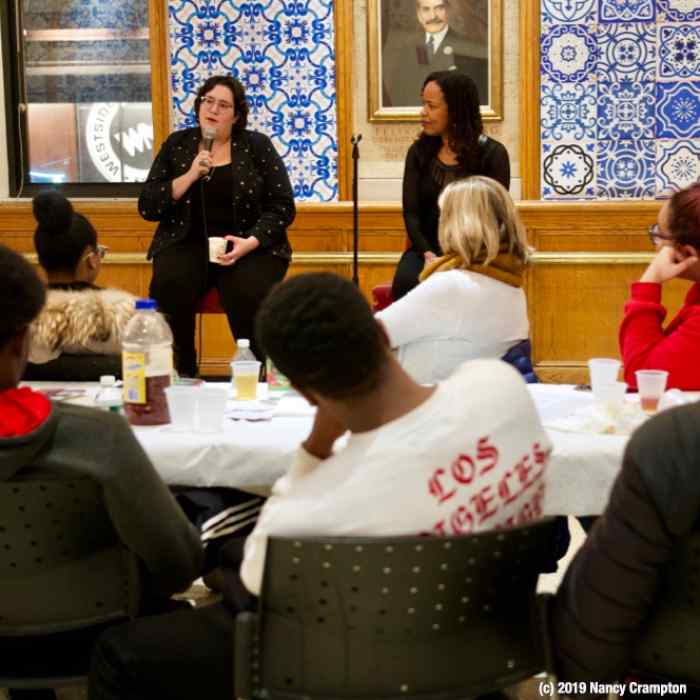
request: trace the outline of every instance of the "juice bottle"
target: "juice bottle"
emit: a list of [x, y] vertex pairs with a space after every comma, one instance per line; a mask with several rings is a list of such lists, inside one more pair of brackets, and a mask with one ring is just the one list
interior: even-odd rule
[[124, 412], [131, 425], [157, 425], [171, 422], [164, 389], [171, 384], [173, 370], [172, 347], [173, 337], [167, 322], [156, 310], [156, 301], [149, 299], [140, 299], [135, 302], [136, 313], [128, 323], [123, 333], [122, 344], [123, 384]]

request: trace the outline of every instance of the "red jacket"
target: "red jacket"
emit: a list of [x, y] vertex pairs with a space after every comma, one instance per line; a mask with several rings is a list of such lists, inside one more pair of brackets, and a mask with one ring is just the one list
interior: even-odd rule
[[625, 313], [619, 332], [619, 341], [624, 367], [625, 380], [631, 388], [636, 388], [635, 370], [644, 369], [660, 369], [669, 371], [667, 388], [700, 391], [700, 286], [696, 283], [690, 288], [682, 308], [670, 324], [663, 330], [662, 325], [667, 312], [661, 301], [661, 284], [637, 282], [631, 285], [631, 298], [625, 305]]

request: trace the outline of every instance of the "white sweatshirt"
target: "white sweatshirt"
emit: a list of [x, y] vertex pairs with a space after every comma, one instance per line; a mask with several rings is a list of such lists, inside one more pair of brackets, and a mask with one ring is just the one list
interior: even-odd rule
[[433, 274], [404, 297], [375, 315], [385, 326], [392, 347], [398, 349], [398, 360], [404, 368], [417, 382], [428, 383], [445, 379], [466, 360], [480, 358], [501, 358], [514, 344], [529, 337], [526, 297], [522, 289], [508, 285], [485, 275], [463, 270], [451, 270]]
[[450, 379], [438, 385], [434, 393], [421, 405], [400, 418], [372, 431], [352, 434], [345, 448], [322, 462], [300, 448], [288, 473], [277, 481], [253, 531], [246, 541], [241, 572], [242, 583], [254, 594], [259, 594], [263, 576], [266, 542], [269, 535], [301, 536], [318, 534], [342, 536], [369, 535], [462, 534], [520, 523], [540, 516], [544, 490], [544, 473], [551, 446], [522, 377], [512, 367], [495, 359], [466, 362]]

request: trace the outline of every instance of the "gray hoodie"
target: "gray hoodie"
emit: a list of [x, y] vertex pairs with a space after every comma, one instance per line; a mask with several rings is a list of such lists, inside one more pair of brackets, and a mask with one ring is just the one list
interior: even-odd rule
[[28, 476], [47, 471], [70, 478], [85, 476], [95, 479], [103, 488], [105, 503], [119, 538], [143, 563], [151, 591], [164, 597], [185, 589], [201, 572], [203, 554], [199, 534], [186, 518], [123, 418], [115, 414], [77, 406], [53, 404], [49, 417], [35, 431], [19, 437], [0, 438], [0, 480], [6, 481], [19, 475]]

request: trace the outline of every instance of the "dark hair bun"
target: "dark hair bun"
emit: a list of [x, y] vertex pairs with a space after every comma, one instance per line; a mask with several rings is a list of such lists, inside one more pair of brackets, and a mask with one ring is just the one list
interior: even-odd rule
[[61, 232], [65, 232], [70, 229], [74, 211], [72, 205], [69, 200], [59, 193], [51, 191], [46, 191], [38, 194], [33, 200], [33, 214], [41, 229], [51, 233]]

